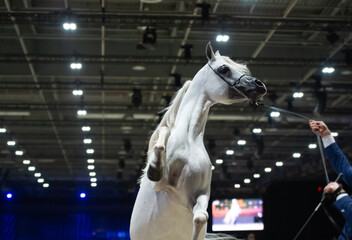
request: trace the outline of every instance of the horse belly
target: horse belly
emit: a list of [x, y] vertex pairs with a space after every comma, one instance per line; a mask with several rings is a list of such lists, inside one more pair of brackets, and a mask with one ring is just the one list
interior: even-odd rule
[[174, 193], [162, 191], [155, 192], [153, 189], [153, 183], [144, 178], [135, 203], [131, 219], [130, 232], [131, 240], [190, 240], [192, 235], [193, 225], [193, 214], [186, 206], [181, 205]]

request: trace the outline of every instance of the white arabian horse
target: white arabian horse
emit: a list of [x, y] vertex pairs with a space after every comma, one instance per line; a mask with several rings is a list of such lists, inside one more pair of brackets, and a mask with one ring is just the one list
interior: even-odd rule
[[163, 118], [149, 141], [148, 160], [133, 211], [130, 224], [130, 236], [132, 240], [204, 240], [206, 233], [206, 225], [208, 218], [207, 208], [210, 195], [210, 187], [212, 172], [212, 164], [204, 146], [203, 135], [210, 107], [217, 103], [230, 104], [249, 100], [256, 101], [266, 93], [266, 87], [261, 81], [251, 76], [246, 66], [232, 61], [229, 57], [221, 56], [217, 51], [214, 55], [210, 42], [206, 48], [208, 63], [197, 73], [192, 81], [187, 81], [179, 91], [165, 113]]

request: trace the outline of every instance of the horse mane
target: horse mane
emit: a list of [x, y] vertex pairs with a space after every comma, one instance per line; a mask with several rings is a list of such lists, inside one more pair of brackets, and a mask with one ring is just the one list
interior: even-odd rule
[[221, 56], [224, 60], [239, 71], [240, 73], [251, 76], [251, 73], [247, 66], [246, 62], [234, 61], [229, 57], [227, 56]]

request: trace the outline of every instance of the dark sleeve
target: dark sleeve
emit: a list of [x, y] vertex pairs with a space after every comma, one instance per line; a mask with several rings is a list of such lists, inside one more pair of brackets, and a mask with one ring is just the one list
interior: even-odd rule
[[346, 221], [346, 223], [350, 226], [352, 226], [352, 197], [350, 196], [345, 196], [347, 197], [343, 197], [334, 203], [335, 208], [337, 208], [342, 215]]
[[345, 155], [342, 152], [336, 143], [334, 143], [325, 148], [324, 150], [327, 157], [330, 163], [336, 172], [337, 174], [342, 173], [344, 181], [352, 187], [352, 167], [349, 162]]

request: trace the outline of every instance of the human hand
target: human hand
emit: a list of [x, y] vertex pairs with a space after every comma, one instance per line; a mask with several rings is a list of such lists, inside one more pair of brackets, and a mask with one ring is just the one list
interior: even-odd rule
[[329, 129], [326, 124], [322, 121], [309, 120], [309, 123], [311, 128], [314, 133], [317, 131], [318, 131], [320, 136], [323, 137], [324, 137], [331, 134], [331, 133]]
[[[335, 193], [336, 191], [340, 186], [340, 184], [336, 182], [332, 182], [328, 184], [324, 189], [324, 194], [337, 194]], [[346, 190], [342, 189], [338, 192], [346, 192], [344, 191]]]

